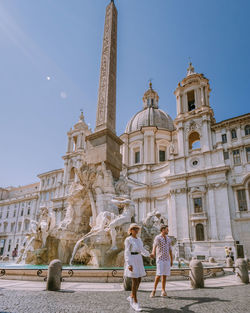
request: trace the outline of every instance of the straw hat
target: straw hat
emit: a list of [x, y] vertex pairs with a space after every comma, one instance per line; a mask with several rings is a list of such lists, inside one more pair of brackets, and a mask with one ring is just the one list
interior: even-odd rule
[[130, 225], [130, 226], [128, 230], [128, 234], [130, 234], [132, 229], [135, 228], [141, 229], [141, 226], [137, 225], [139, 224], [133, 223], [131, 224]]

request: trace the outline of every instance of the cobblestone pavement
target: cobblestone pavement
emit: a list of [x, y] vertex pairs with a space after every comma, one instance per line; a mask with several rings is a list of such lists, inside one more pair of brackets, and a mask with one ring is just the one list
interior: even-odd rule
[[[105, 313], [118, 313], [135, 312], [130, 308], [126, 298], [130, 293], [123, 291], [117, 292], [107, 291], [97, 292], [64, 290], [59, 292], [14, 290], [0, 288], [0, 313], [11, 313]], [[140, 291], [138, 297], [141, 304], [145, 312], [158, 313], [181, 313], [185, 312], [190, 313], [195, 312], [204, 313], [208, 312], [229, 313], [246, 313], [250, 312], [250, 285], [238, 285], [240, 286], [222, 287], [209, 287], [202, 289], [195, 290], [173, 291], [168, 292], [169, 298], [156, 297], [152, 299], [149, 298], [150, 291]]]

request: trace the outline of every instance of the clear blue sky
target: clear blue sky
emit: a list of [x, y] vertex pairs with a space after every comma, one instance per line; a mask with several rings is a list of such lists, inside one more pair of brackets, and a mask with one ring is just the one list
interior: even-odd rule
[[[66, 152], [67, 132], [78, 119], [82, 107], [86, 120], [94, 129], [95, 121], [100, 62], [105, 11], [108, 0], [0, 0], [0, 67], [1, 71], [0, 94], [1, 111], [0, 118], [0, 186], [21, 185], [38, 181], [36, 174], [63, 167], [62, 155]], [[211, 104], [217, 121], [243, 114], [249, 112], [250, 58], [250, 17], [250, 0], [177, 0], [117, 0], [118, 20], [117, 134], [121, 135], [127, 122], [142, 106], [142, 96], [147, 87], [149, 77], [153, 79], [153, 87], [158, 91], [160, 98], [160, 107], [175, 118], [176, 114], [176, 102], [173, 93], [179, 81], [185, 76], [190, 56], [197, 72], [203, 72], [210, 80], [212, 89]]]

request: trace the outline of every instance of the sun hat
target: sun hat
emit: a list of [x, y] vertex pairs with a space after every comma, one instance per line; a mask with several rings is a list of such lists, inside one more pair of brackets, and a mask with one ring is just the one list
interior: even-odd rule
[[137, 225], [139, 224], [133, 223], [131, 224], [130, 225], [130, 226], [128, 230], [128, 234], [130, 234], [132, 229], [135, 228], [141, 229], [141, 226]]

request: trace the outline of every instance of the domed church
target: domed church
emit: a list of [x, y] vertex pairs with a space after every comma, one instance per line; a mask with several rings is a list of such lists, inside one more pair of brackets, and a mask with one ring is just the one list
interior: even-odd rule
[[135, 114], [127, 124], [125, 131], [120, 137], [123, 142], [121, 151], [122, 155], [123, 165], [126, 169], [129, 181], [132, 186], [133, 198], [136, 204], [137, 221], [141, 221], [150, 212], [155, 209], [161, 212], [168, 220], [170, 234], [177, 238], [179, 245], [179, 255], [185, 257], [199, 256], [201, 259], [212, 255], [221, 258], [225, 257], [224, 246], [235, 247], [236, 255], [250, 254], [250, 204], [249, 200], [250, 192], [250, 114], [243, 115], [219, 122], [215, 121], [213, 110], [210, 106], [209, 95], [211, 91], [208, 79], [202, 74], [196, 73], [192, 63], [190, 63], [185, 77], [178, 85], [174, 93], [176, 97], [177, 115], [174, 122], [167, 113], [160, 109], [158, 93], [153, 89], [151, 82], [142, 99], [142, 110]]

